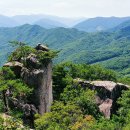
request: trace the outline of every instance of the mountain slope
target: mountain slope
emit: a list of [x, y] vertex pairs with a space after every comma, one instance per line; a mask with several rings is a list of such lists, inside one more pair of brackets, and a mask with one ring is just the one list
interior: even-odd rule
[[126, 27], [130, 26], [130, 20], [128, 20], [124, 22], [113, 28], [108, 30], [108, 31], [112, 32], [115, 31], [119, 31], [124, 28], [128, 28]]
[[93, 32], [106, 30], [111, 28], [115, 27], [125, 21], [130, 20], [130, 17], [119, 18], [117, 17], [98, 17], [94, 18], [91, 18], [80, 23], [74, 26], [74, 28], [84, 31], [89, 32]]
[[11, 18], [6, 16], [0, 15], [0, 27], [14, 27], [19, 25], [20, 24]]
[[[34, 15], [34, 14], [32, 15], [18, 15], [11, 17], [13, 20], [17, 21], [20, 25], [27, 24], [34, 24], [39, 21], [41, 25], [41, 22], [43, 23], [43, 20], [42, 19], [50, 21], [55, 21], [63, 25], [60, 27], [64, 27], [65, 25], [69, 27], [71, 27], [80, 22], [84, 20], [86, 18], [67, 18], [55, 16], [48, 15], [38, 14]], [[42, 25], [43, 27], [46, 27], [45, 25], [43, 26], [43, 24]], [[53, 26], [52, 22], [51, 23]], [[39, 26], [39, 23], [38, 24]]]
[[55, 62], [62, 62], [71, 61], [77, 63], [99, 64], [111, 69], [118, 71], [123, 74], [130, 76], [130, 45], [130, 26], [128, 26], [119, 30], [112, 32], [110, 32], [88, 33], [79, 31], [76, 29], [57, 28], [51, 29], [45, 29], [37, 25], [29, 25], [27, 24], [22, 26], [11, 28], [0, 28], [0, 42], [1, 40], [0, 46], [1, 58], [0, 56], [1, 66], [13, 48], [11, 48], [8, 42], [8, 41], [15, 40], [26, 42], [32, 46], [36, 45], [33, 43], [37, 43], [39, 42], [48, 44], [50, 48], [58, 50], [61, 50], [57, 59], [55, 59]]
[[32, 24], [37, 25], [38, 25], [47, 29], [59, 27], [67, 27], [67, 26], [57, 21], [52, 20], [48, 19], [41, 19]]
[[36, 43], [40, 43], [39, 42], [43, 43], [47, 43], [51, 48], [56, 49], [62, 49], [65, 44], [65, 43], [74, 41], [76, 40], [85, 34], [84, 32], [81, 32], [75, 29], [56, 28], [54, 29], [45, 29], [37, 25], [32, 25], [26, 24], [21, 26], [12, 28], [0, 28], [0, 41], [1, 39], [0, 46], [0, 65], [4, 64], [3, 63], [7, 58], [8, 54], [9, 55], [13, 48], [9, 45], [9, 41], [17, 40], [20, 41], [25, 42], [33, 46], [35, 42]]
[[[61, 28], [63, 25], [66, 26], [57, 20], [55, 19], [58, 19], [58, 17], [55, 16], [50, 16], [50, 15], [40, 15], [40, 14], [39, 15], [16, 15], [16, 16], [11, 17], [14, 20], [21, 24], [22, 26], [23, 24], [31, 24], [34, 25], [34, 24], [39, 25], [46, 28], [48, 28], [49, 25], [51, 27], [52, 26], [52, 27], [59, 27], [60, 26]], [[56, 26], [56, 25], [59, 25], [59, 26]], [[60, 26], [61, 24], [62, 26]], [[47, 26], [47, 27], [46, 26]]]
[[[124, 28], [119, 31], [113, 32], [114, 33], [104, 32], [93, 34], [88, 34], [85, 36], [72, 43], [68, 44], [70, 45], [65, 46], [65, 48], [60, 54], [60, 60], [63, 61], [70, 61], [70, 60], [77, 63], [81, 63], [99, 64], [111, 69], [118, 71], [123, 74], [130, 76], [130, 48], [130, 26]], [[62, 58], [65, 54], [66, 58], [67, 59]]]
[[17, 16], [12, 16], [11, 18], [16, 21], [20, 24], [22, 25], [25, 24], [31, 24], [37, 21], [38, 20], [42, 19], [43, 16], [41, 15], [15, 15]]

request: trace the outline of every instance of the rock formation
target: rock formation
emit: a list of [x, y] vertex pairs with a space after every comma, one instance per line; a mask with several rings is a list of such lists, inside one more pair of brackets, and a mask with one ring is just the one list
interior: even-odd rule
[[34, 90], [34, 94], [32, 98], [32, 102], [34, 103], [38, 110], [39, 114], [43, 115], [46, 112], [50, 111], [50, 107], [52, 102], [52, 63], [50, 62], [51, 63], [47, 63], [47, 64], [42, 66], [41, 68], [32, 70], [25, 68], [22, 69], [22, 71], [21, 76], [24, 81], [30, 86], [33, 86], [35, 91]]
[[[27, 58], [27, 64], [29, 68], [25, 67], [22, 70], [21, 76], [24, 81], [30, 86], [33, 86], [35, 91], [34, 92], [32, 99], [33, 99], [32, 102], [36, 107], [38, 109], [38, 113], [42, 115], [46, 112], [48, 112], [50, 111], [50, 107], [52, 102], [52, 61], [50, 60], [46, 61], [48, 62], [42, 63], [39, 67], [39, 62], [36, 55], [34, 54], [30, 54]], [[40, 44], [39, 44], [34, 48], [38, 51], [47, 51], [48, 53], [49, 49], [47, 47]]]
[[[27, 108], [25, 109], [24, 110], [24, 114], [26, 115], [27, 112], [31, 113], [31, 106], [35, 106], [32, 108], [36, 108], [39, 114], [43, 115], [45, 112], [49, 112], [50, 111], [50, 107], [53, 99], [52, 96], [52, 62], [50, 58], [48, 61], [40, 63], [39, 59], [38, 59], [36, 54], [32, 53], [26, 57], [26, 65], [17, 61], [13, 61], [5, 64], [4, 67], [9, 67], [13, 70], [17, 77], [22, 79], [27, 85], [33, 87], [34, 89], [33, 93], [29, 102], [30, 103], [20, 103], [18, 100], [17, 102], [13, 100], [14, 105], [18, 107], [20, 106], [22, 108]], [[46, 46], [39, 44], [35, 47], [35, 48], [37, 52], [49, 52], [49, 50]], [[29, 107], [24, 107], [27, 106]], [[36, 113], [36, 110], [35, 111]]]
[[39, 43], [35, 48], [36, 50], [49, 51], [49, 48]]
[[14, 62], [9, 62], [5, 64], [4, 63], [4, 67], [9, 67], [14, 71], [15, 75], [19, 78], [21, 74], [21, 71], [23, 67], [23, 64], [17, 61], [12, 61]]
[[117, 104], [116, 103], [117, 99], [120, 97], [121, 97], [122, 90], [126, 90], [130, 87], [128, 86], [120, 83], [116, 83], [111, 81], [91, 81], [93, 82], [87, 81], [83, 81], [79, 79], [77, 80], [80, 85], [85, 88], [90, 88], [88, 89], [95, 90], [97, 92], [96, 99], [95, 99], [98, 106], [100, 110], [100, 112], [102, 112], [106, 118], [110, 118], [111, 114], [115, 113], [118, 108]]

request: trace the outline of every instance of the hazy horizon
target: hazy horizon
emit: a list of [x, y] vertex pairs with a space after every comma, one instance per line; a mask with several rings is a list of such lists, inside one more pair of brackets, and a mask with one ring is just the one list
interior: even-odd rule
[[100, 17], [113, 17], [111, 16], [119, 17], [123, 17], [130, 16], [130, 1], [128, 0], [109, 0], [109, 2], [108, 2], [105, 0], [98, 0], [100, 1], [94, 0], [82, 0], [78, 1], [72, 0], [65, 0], [67, 1], [61, 0], [33, 0], [29, 1], [23, 0], [3, 0], [5, 1], [0, 1], [0, 9], [1, 15], [9, 16], [22, 15], [33, 15], [42, 14], [55, 16], [62, 17], [76, 18], [83, 17], [87, 18]]
[[64, 18], [68, 18], [72, 19], [70, 18], [75, 19], [80, 19], [81, 18], [88, 19], [101, 17], [106, 18], [115, 17], [119, 18], [130, 17], [130, 15], [124, 16], [95, 16], [91, 17], [79, 16], [80, 17], [76, 16], [78, 17], [74, 16], [70, 17], [71, 16], [66, 17], [68, 16], [59, 16], [51, 14], [43, 14], [39, 13], [35, 14], [19, 14], [13, 15], [1, 14], [0, 12], [0, 16], [14, 17], [17, 16], [32, 16], [30, 15], [34, 16], [37, 15], [35, 16], [39, 15], [43, 16], [41, 15], [46, 16], [53, 16], [51, 17], [55, 16], [54, 17]]

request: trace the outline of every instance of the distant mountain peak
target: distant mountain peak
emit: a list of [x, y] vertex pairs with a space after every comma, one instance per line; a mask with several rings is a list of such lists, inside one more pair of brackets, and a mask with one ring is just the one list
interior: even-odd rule
[[117, 17], [94, 17], [96, 18], [91, 18], [84, 21], [74, 26], [74, 28], [76, 28], [83, 31], [90, 32], [95, 32], [103, 30], [103, 31], [108, 29], [113, 28], [117, 26], [125, 21], [130, 20], [130, 17], [125, 17], [121, 18]]

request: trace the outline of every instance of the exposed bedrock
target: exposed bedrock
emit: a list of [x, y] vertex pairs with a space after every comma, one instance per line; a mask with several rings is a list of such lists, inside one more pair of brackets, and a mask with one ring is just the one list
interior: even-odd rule
[[50, 62], [38, 69], [30, 70], [26, 68], [23, 68], [22, 71], [21, 76], [24, 81], [30, 86], [33, 86], [34, 88], [34, 94], [32, 96], [32, 100], [31, 102], [37, 107], [38, 111], [38, 113], [42, 115], [46, 112], [50, 111], [50, 107], [52, 102], [52, 63]]
[[[4, 67], [9, 67], [13, 70], [17, 77], [17, 78], [21, 78], [27, 85], [33, 88], [33, 92], [30, 99], [27, 104], [34, 104], [34, 105], [38, 111], [39, 114], [42, 115], [46, 112], [49, 112], [50, 110], [51, 105], [53, 100], [52, 95], [52, 63], [51, 59], [49, 59], [44, 62], [40, 62], [36, 54], [38, 53], [39, 52], [48, 52], [49, 54], [49, 48], [41, 44], [38, 44], [35, 48], [37, 52], [35, 55], [34, 53], [30, 53], [26, 58], [26, 64], [21, 63], [17, 61], [12, 61], [5, 64]], [[23, 105], [26, 104], [26, 102], [24, 102]]]
[[79, 80], [78, 83], [81, 84], [82, 87], [88, 88], [92, 90], [94, 90], [98, 93], [97, 94], [95, 99], [98, 106], [100, 110], [100, 112], [102, 112], [106, 118], [110, 118], [110, 116], [114, 113], [116, 113], [116, 111], [118, 108], [118, 106], [116, 102], [119, 97], [121, 97], [122, 91], [123, 90], [128, 90], [130, 87], [126, 85], [120, 83], [116, 83], [111, 81], [95, 81], [89, 82], [91, 81], [85, 81]]

